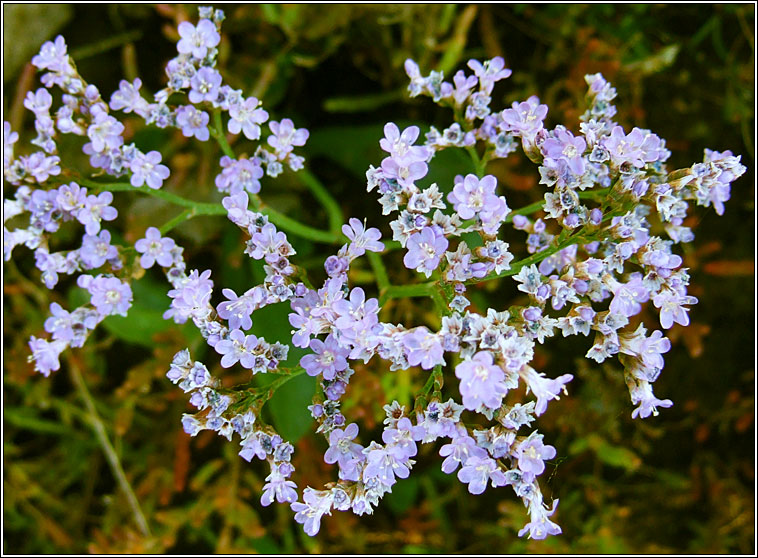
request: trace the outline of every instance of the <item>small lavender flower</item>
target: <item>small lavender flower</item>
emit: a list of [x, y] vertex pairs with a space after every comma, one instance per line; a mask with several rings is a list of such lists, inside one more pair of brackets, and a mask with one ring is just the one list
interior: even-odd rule
[[51, 342], [31, 335], [29, 345], [32, 353], [29, 359], [35, 363], [35, 370], [47, 377], [53, 371], [57, 371], [60, 367], [59, 356], [67, 345], [65, 342], [56, 340]]
[[32, 64], [41, 70], [49, 70], [55, 72], [61, 72], [65, 70], [68, 65], [68, 60], [67, 49], [64, 38], [59, 34], [53, 42], [49, 41], [45, 42], [42, 46], [39, 53], [32, 58]]
[[170, 172], [167, 166], [160, 164], [163, 156], [157, 151], [153, 150], [145, 154], [138, 152], [128, 165], [133, 174], [129, 182], [136, 187], [140, 187], [144, 184], [153, 189], [159, 189], [162, 185], [164, 180], [168, 178]]
[[331, 510], [333, 498], [331, 491], [317, 491], [307, 487], [303, 493], [303, 497], [304, 503], [297, 502], [291, 503], [291, 508], [295, 513], [295, 520], [299, 523], [303, 524], [304, 532], [310, 536], [314, 536], [318, 533], [322, 516], [325, 514], [331, 515]]
[[87, 129], [87, 134], [92, 144], [93, 151], [100, 153], [106, 150], [114, 149], [120, 147], [124, 141], [121, 135], [124, 131], [124, 126], [120, 122], [103, 110], [98, 110], [93, 113], [93, 121]]
[[487, 452], [483, 449], [477, 446], [476, 441], [470, 436], [465, 433], [465, 429], [461, 429], [464, 430], [448, 444], [442, 446], [439, 455], [445, 458], [442, 464], [442, 471], [447, 474], [451, 474], [458, 469], [459, 465], [463, 466], [470, 457], [477, 457], [483, 459], [487, 457]]
[[132, 291], [129, 284], [121, 281], [117, 278], [100, 275], [94, 277], [87, 275], [82, 275], [77, 279], [77, 284], [82, 288], [89, 291], [91, 295], [91, 303], [101, 316], [113, 315], [117, 314], [122, 316], [126, 316], [132, 302]]
[[347, 351], [339, 345], [334, 336], [329, 335], [323, 343], [321, 340], [315, 339], [311, 340], [309, 347], [314, 353], [303, 356], [299, 362], [309, 376], [323, 375], [324, 379], [329, 380], [334, 379], [337, 373], [346, 369], [348, 365], [346, 359]]
[[463, 403], [466, 409], [475, 410], [482, 405], [491, 409], [496, 409], [500, 407], [503, 398], [507, 391], [505, 384], [505, 374], [499, 366], [493, 364], [492, 354], [487, 351], [479, 351], [469, 360], [464, 361], [456, 366], [455, 373], [460, 380], [459, 390], [463, 398]]
[[484, 457], [473, 455], [468, 458], [464, 466], [458, 471], [457, 476], [460, 481], [468, 485], [468, 489], [471, 494], [477, 495], [483, 493], [491, 481], [493, 487], [504, 486], [506, 482], [505, 476], [498, 466], [495, 460], [485, 455]]
[[243, 132], [246, 138], [252, 140], [256, 140], [260, 138], [261, 132], [261, 126], [268, 118], [268, 113], [262, 108], [260, 108], [260, 101], [254, 97], [249, 97], [243, 101], [230, 105], [229, 110], [230, 119], [228, 122], [228, 129], [230, 133], [237, 134]]
[[101, 225], [101, 220], [109, 221], [114, 220], [117, 216], [117, 210], [109, 205], [113, 200], [113, 196], [111, 192], [106, 191], [96, 195], [92, 194], [87, 196], [83, 207], [77, 211], [76, 217], [81, 224], [85, 226], [86, 233], [93, 236], [99, 232]]
[[419, 327], [406, 334], [403, 338], [403, 345], [406, 350], [408, 365], [415, 366], [421, 365], [423, 369], [430, 369], [439, 364], [444, 364], [443, 350], [440, 337], [430, 332], [424, 327]]
[[565, 385], [573, 379], [573, 375], [567, 374], [561, 376], [555, 379], [546, 378], [544, 374], [539, 374], [532, 368], [528, 366], [524, 366], [519, 372], [520, 377], [527, 383], [528, 390], [532, 392], [537, 398], [535, 412], [538, 416], [544, 413], [547, 408], [548, 401], [555, 399], [559, 399], [558, 393], [562, 391], [566, 394], [566, 389]]
[[263, 177], [264, 172], [261, 163], [260, 159], [256, 157], [249, 159], [243, 157], [237, 160], [232, 159], [227, 156], [223, 156], [220, 161], [220, 164], [223, 169], [221, 173], [216, 176], [215, 183], [219, 190], [234, 195], [244, 190], [252, 194], [256, 194], [261, 190], [261, 185], [259, 179]]
[[119, 90], [112, 94], [109, 105], [112, 110], [121, 110], [126, 113], [134, 112], [144, 118], [148, 115], [149, 103], [139, 93], [142, 83], [141, 78], [135, 78], [132, 84], [125, 80], [121, 80], [119, 84]]
[[177, 126], [181, 128], [182, 134], [186, 137], [195, 137], [201, 141], [206, 141], [210, 138], [210, 133], [208, 128], [209, 116], [207, 112], [197, 110], [194, 106], [189, 105], [177, 107], [176, 116], [176, 120]]
[[79, 256], [82, 262], [86, 265], [87, 269], [94, 269], [104, 265], [107, 260], [114, 260], [118, 254], [117, 247], [110, 245], [111, 237], [109, 231], [103, 230], [97, 236], [85, 234], [82, 239], [82, 246], [79, 250]]
[[304, 146], [309, 136], [308, 130], [303, 128], [299, 129], [295, 128], [292, 120], [284, 118], [281, 122], [271, 121], [269, 125], [272, 135], [268, 137], [267, 141], [269, 145], [275, 149], [277, 159], [283, 162], [292, 151], [294, 146]]
[[456, 183], [452, 191], [448, 196], [448, 201], [453, 204], [456, 211], [462, 219], [470, 219], [494, 204], [498, 203], [497, 197], [494, 193], [498, 182], [494, 176], [488, 175], [480, 179], [475, 175], [469, 173], [463, 180]]
[[263, 492], [261, 496], [261, 505], [268, 506], [275, 500], [280, 503], [294, 503], [297, 499], [297, 486], [293, 481], [289, 480], [277, 470], [266, 476], [266, 483], [263, 487]]
[[342, 225], [342, 233], [351, 241], [348, 247], [348, 252], [353, 258], [363, 256], [366, 251], [381, 252], [384, 250], [384, 244], [378, 240], [381, 238], [381, 232], [376, 228], [370, 228], [366, 229], [364, 224], [355, 218], [349, 218], [349, 225]]
[[554, 446], [544, 445], [542, 441], [543, 436], [534, 431], [531, 435], [516, 445], [513, 454], [518, 461], [519, 468], [524, 474], [525, 479], [532, 480], [543, 473], [545, 468], [544, 459], [552, 459], [557, 454]]
[[439, 231], [437, 227], [425, 227], [419, 232], [413, 233], [409, 238], [406, 246], [408, 250], [404, 257], [403, 262], [406, 267], [423, 273], [428, 277], [437, 268], [444, 253], [448, 246], [448, 241], [443, 234]]
[[219, 354], [223, 355], [221, 362], [221, 367], [228, 368], [239, 362], [245, 368], [254, 370], [256, 357], [253, 353], [258, 344], [258, 338], [254, 335], [245, 335], [244, 332], [238, 329], [234, 329], [229, 333], [229, 337], [218, 342], [214, 348]]
[[201, 60], [205, 58], [209, 49], [216, 47], [220, 41], [220, 36], [214, 24], [210, 21], [206, 19], [201, 19], [196, 26], [186, 21], [179, 24], [178, 31], [181, 38], [177, 44], [177, 49], [180, 54], [190, 54], [195, 58]]
[[329, 447], [324, 456], [324, 461], [328, 464], [338, 463], [341, 471], [349, 475], [356, 467], [355, 461], [363, 457], [362, 451], [363, 447], [359, 444], [352, 442], [358, 433], [358, 425], [352, 422], [344, 429], [335, 428], [329, 435]]
[[160, 231], [155, 227], [149, 227], [145, 234], [145, 238], [139, 239], [135, 244], [135, 248], [137, 252], [143, 254], [140, 258], [140, 264], [144, 269], [148, 269], [152, 267], [156, 261], [160, 265], [167, 268], [171, 266], [174, 260], [172, 252], [176, 245], [173, 239], [165, 237], [161, 237]]
[[197, 104], [205, 101], [213, 103], [217, 99], [222, 81], [220, 73], [214, 69], [209, 67], [202, 67], [194, 74], [190, 80], [191, 89], [188, 95], [190, 102]]

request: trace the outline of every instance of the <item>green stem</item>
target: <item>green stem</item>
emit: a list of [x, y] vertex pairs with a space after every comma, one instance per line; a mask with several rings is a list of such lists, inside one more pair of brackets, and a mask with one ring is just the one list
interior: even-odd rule
[[337, 201], [318, 179], [315, 175], [310, 172], [306, 167], [297, 172], [297, 175], [327, 212], [329, 224], [329, 230], [333, 233], [339, 233], [344, 222], [341, 207]]
[[234, 152], [227, 141], [224, 131], [222, 119], [220, 110], [216, 109], [213, 112], [213, 126], [209, 127], [210, 134], [214, 137], [225, 155], [233, 159], [236, 159]]
[[[511, 211], [506, 218], [506, 222], [512, 222], [513, 216], [518, 215], [528, 215], [542, 209], [545, 203], [544, 199], [533, 202], [526, 206]], [[612, 187], [608, 187], [600, 189], [578, 192], [578, 196], [580, 199], [601, 200], [607, 197]]]
[[377, 284], [379, 288], [380, 294], [392, 286], [391, 285], [387, 271], [381, 258], [380, 254], [369, 251], [366, 254], [375, 276]]
[[135, 187], [128, 183], [101, 183], [84, 178], [80, 178], [75, 181], [82, 185], [104, 191], [116, 192], [121, 191], [137, 192], [164, 200], [175, 205], [195, 210], [196, 215], [226, 215], [226, 209], [220, 204], [199, 202], [187, 199], [167, 191], [160, 189], [152, 189], [145, 186], [139, 187]]
[[432, 282], [408, 285], [396, 285], [387, 287], [380, 297], [379, 303], [380, 305], [393, 298], [433, 297], [436, 292], [436, 282], [432, 281]]
[[124, 493], [134, 516], [136, 522], [143, 536], [147, 537], [151, 536], [150, 530], [141, 509], [138, 501], [121, 465], [119, 458], [108, 438], [105, 426], [97, 413], [93, 399], [87, 388], [80, 371], [73, 359], [68, 358], [68, 367], [77, 390], [87, 409], [89, 422], [102, 449], [119, 486]]
[[[135, 191], [147, 195], [158, 198], [173, 204], [192, 210], [185, 218], [186, 219], [201, 215], [226, 215], [228, 211], [220, 204], [193, 201], [160, 189], [156, 190], [146, 187], [135, 187], [128, 183], [100, 183], [80, 177], [77, 182], [83, 185], [103, 191]], [[339, 244], [343, 241], [341, 234], [317, 229], [300, 223], [269, 207], [264, 207], [255, 209], [268, 216], [270, 221], [286, 232], [318, 242], [329, 244]]]
[[159, 230], [161, 235], [164, 235], [177, 226], [183, 222], [192, 218], [197, 215], [196, 214], [194, 209], [186, 209], [160, 227]]

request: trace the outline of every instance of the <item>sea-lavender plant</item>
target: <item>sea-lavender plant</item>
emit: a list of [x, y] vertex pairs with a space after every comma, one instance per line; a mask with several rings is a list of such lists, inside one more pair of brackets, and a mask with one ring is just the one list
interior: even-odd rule
[[[236, 367], [277, 378], [263, 387], [227, 388], [184, 348], [177, 352], [166, 375], [186, 393], [196, 412], [180, 418], [188, 435], [214, 430], [231, 441], [237, 433], [241, 458], [266, 460], [270, 466], [260, 503], [287, 503], [309, 536], [317, 534], [322, 517], [334, 510], [370, 514], [397, 481], [411, 475], [421, 444], [439, 443], [442, 470], [458, 477], [472, 495], [510, 485], [529, 513], [529, 521], [519, 533], [539, 540], [562, 531], [552, 520], [559, 500], [545, 504], [538, 478], [557, 451], [532, 425], [574, 380], [570, 372], [550, 379], [533, 367], [534, 348], [557, 334], [594, 336], [585, 356], [599, 363], [618, 355], [633, 405], [632, 417], [646, 418], [673, 404], [652, 394], [671, 344], [659, 329], [649, 333], [638, 317], [648, 302], [657, 308], [662, 329], [689, 324], [688, 308], [698, 300], [686, 293], [690, 278], [676, 249], [695, 238], [684, 222], [691, 201], [723, 214], [731, 183], [746, 171], [738, 156], [706, 150], [703, 162], [671, 172], [665, 164], [670, 154], [663, 139], [646, 129], [626, 130], [613, 120], [615, 89], [599, 74], [587, 75], [587, 107], [578, 130], [543, 125], [549, 109], [535, 96], [498, 112], [491, 108], [494, 85], [512, 75], [502, 58], [467, 62], [473, 76], [458, 70], [451, 85], [440, 71], [424, 76], [415, 61], [405, 61], [411, 97], [423, 95], [452, 110], [454, 120], [441, 132], [432, 126], [421, 143], [421, 127], [387, 123], [378, 144], [387, 155], [366, 171], [368, 192], [377, 191], [383, 215], [391, 215], [392, 241], [370, 224], [373, 217], [344, 219], [336, 202], [308, 171], [294, 148], [304, 146], [310, 134], [286, 117], [273, 122], [258, 100], [228, 86], [216, 66], [223, 12], [201, 7], [199, 22], [179, 24], [178, 55], [166, 65], [167, 85], [149, 100], [141, 95], [141, 80], [123, 81], [108, 102], [79, 75], [61, 36], [45, 44], [32, 62], [42, 73], [44, 87], [28, 95], [25, 105], [35, 116], [37, 152], [16, 156], [17, 134], [4, 124], [4, 179], [16, 188], [14, 199], [4, 199], [4, 223], [28, 213], [28, 226], [3, 230], [6, 261], [18, 245], [33, 250], [41, 281], [52, 290], [62, 275], [77, 275], [77, 285], [90, 292], [90, 302], [70, 312], [54, 302], [44, 327], [50, 338], [32, 336], [29, 344], [35, 369], [46, 375], [60, 368], [60, 355], [70, 347], [81, 347], [98, 324], [109, 315], [126, 315], [133, 301], [131, 283], [138, 271], [159, 264], [166, 274], [170, 304], [163, 318], [196, 326], [224, 369]], [[134, 143], [126, 145], [117, 112], [134, 113], [150, 126], [178, 128], [185, 137], [204, 142], [213, 138], [223, 151], [214, 185], [224, 196], [221, 203], [195, 202], [160, 189], [171, 173], [159, 151], [142, 152]], [[182, 248], [166, 234], [176, 225], [197, 215], [224, 215], [249, 237], [240, 251], [263, 263], [265, 279], [240, 293], [222, 287], [224, 301], [214, 305], [212, 270], [187, 270]], [[279, 387], [302, 373], [319, 378], [319, 387], [309, 410], [327, 445], [323, 461], [337, 467], [334, 481], [319, 489], [296, 484], [292, 445], [259, 419], [262, 407]], [[381, 434], [374, 439], [340, 409], [357, 361], [390, 371], [420, 368], [427, 377], [410, 410], [396, 401], [388, 404]], [[303, 174], [330, 214], [330, 230], [313, 229], [267, 207], [259, 196], [263, 176], [278, 177], [286, 166]], [[107, 225], [117, 217], [112, 193], [127, 190], [161, 198], [187, 209], [175, 219], [148, 230], [132, 247], [113, 244]], [[537, 168], [545, 202], [511, 209], [486, 165], [520, 150]], [[248, 333], [262, 307], [287, 302], [294, 346], [310, 350], [294, 367], [284, 367], [290, 346]], [[477, 312], [465, 295], [471, 285], [510, 277], [523, 296], [511, 306]], [[427, 297], [433, 300], [437, 322], [410, 327], [383, 321], [382, 311], [393, 298]], [[340, 247], [324, 260], [324, 283], [314, 284], [297, 264], [288, 233]], [[471, 158], [475, 172], [457, 176], [451, 184], [422, 186], [437, 153], [444, 149], [463, 149]], [[59, 159], [56, 140], [58, 133], [79, 135], [93, 171], [76, 172]], [[378, 299], [351, 283], [351, 265], [366, 256], [377, 280]], [[404, 267], [424, 277], [409, 284], [392, 284], [382, 257], [401, 250]], [[80, 249], [52, 252], [61, 224], [76, 220], [83, 228]], [[234, 153], [224, 130], [254, 142], [253, 156]], [[525, 250], [514, 249], [500, 237], [505, 226], [525, 233]], [[104, 182], [104, 176], [126, 177], [127, 183]], [[527, 398], [515, 395], [524, 386]]]

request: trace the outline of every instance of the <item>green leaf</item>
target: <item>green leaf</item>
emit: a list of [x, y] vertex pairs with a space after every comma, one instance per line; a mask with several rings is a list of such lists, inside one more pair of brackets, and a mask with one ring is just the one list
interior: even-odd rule
[[317, 156], [323, 156], [339, 164], [346, 169], [354, 173], [359, 178], [364, 179], [369, 164], [379, 165], [384, 156], [379, 146], [379, 141], [384, 135], [383, 128], [384, 124], [368, 124], [370, 125], [328, 127], [313, 131], [310, 136], [307, 145], [310, 152], [310, 158]]
[[[317, 379], [306, 375], [302, 375], [283, 384], [276, 392], [266, 406], [270, 413], [275, 427], [281, 436], [293, 443], [300, 439], [313, 426], [313, 420], [307, 408], [315, 392]], [[270, 344], [277, 341], [290, 346], [287, 360], [282, 364], [286, 366], [296, 366], [307, 350], [291, 346], [291, 328], [288, 317], [290, 310], [289, 303], [280, 303], [257, 310], [252, 316], [253, 324], [252, 333], [259, 337], [264, 337]], [[255, 377], [261, 385], [271, 382], [270, 378], [260, 375]]]
[[410, 478], [399, 480], [392, 488], [392, 492], [386, 495], [384, 499], [391, 510], [395, 513], [399, 515], [403, 513], [415, 504], [419, 489], [419, 482], [417, 477], [408, 477]]
[[597, 434], [590, 434], [586, 438], [577, 440], [570, 446], [569, 451], [572, 454], [576, 454], [581, 453], [587, 449], [591, 449], [597, 456], [600, 461], [608, 465], [625, 469], [631, 472], [637, 470], [641, 464], [641, 460], [635, 453], [628, 449], [620, 446], [613, 445]]

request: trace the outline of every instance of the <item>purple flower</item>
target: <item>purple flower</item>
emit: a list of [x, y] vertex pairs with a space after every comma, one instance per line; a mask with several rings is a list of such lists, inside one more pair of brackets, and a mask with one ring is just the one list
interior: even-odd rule
[[67, 344], [62, 341], [48, 341], [44, 339], [30, 336], [29, 346], [32, 352], [31, 359], [35, 364], [35, 370], [47, 377], [52, 371], [56, 371], [60, 368], [59, 357], [62, 351], [66, 348]]
[[530, 513], [530, 520], [518, 533], [519, 538], [528, 533], [530, 538], [537, 540], [543, 540], [549, 535], [557, 535], [562, 532], [561, 528], [556, 524], [547, 518], [553, 515], [560, 500], [555, 500], [552, 509], [547, 509], [543, 506], [541, 496], [538, 501], [530, 503], [529, 509]]
[[23, 103], [23, 106], [35, 114], [38, 119], [41, 116], [48, 115], [52, 102], [52, 97], [48, 91], [44, 88], [40, 88], [35, 92], [28, 92]]
[[293, 481], [289, 480], [277, 470], [266, 477], [266, 483], [263, 487], [263, 492], [261, 498], [261, 505], [268, 506], [276, 499], [277, 502], [282, 503], [286, 502], [291, 503], [297, 501], [297, 494], [296, 490], [297, 486]]
[[559, 399], [558, 393], [562, 391], [566, 393], [565, 385], [574, 378], [571, 374], [566, 374], [554, 379], [546, 378], [544, 374], [539, 374], [532, 368], [528, 366], [524, 366], [519, 372], [520, 376], [524, 379], [527, 384], [528, 390], [532, 392], [537, 398], [537, 402], [535, 408], [535, 413], [538, 416], [544, 413], [547, 407], [548, 401], [555, 399]]
[[41, 152], [36, 152], [26, 157], [20, 157], [19, 159], [23, 167], [24, 172], [32, 176], [38, 183], [42, 184], [51, 176], [56, 176], [60, 174], [61, 170], [59, 166], [60, 158], [56, 155], [46, 156]]
[[640, 129], [635, 127], [629, 134], [625, 134], [622, 126], [616, 126], [611, 130], [611, 134], [601, 139], [603, 147], [609, 152], [612, 161], [615, 165], [619, 166], [625, 163], [629, 163], [635, 167], [640, 168], [644, 166], [645, 162], [645, 154], [642, 148], [645, 139]]
[[308, 129], [295, 129], [293, 122], [289, 119], [282, 119], [281, 122], [271, 121], [269, 125], [272, 135], [268, 137], [267, 141], [269, 145], [275, 149], [277, 157], [280, 161], [285, 160], [289, 153], [293, 151], [293, 146], [304, 146], [309, 136]]
[[125, 317], [132, 302], [132, 290], [128, 283], [120, 281], [118, 278], [99, 275], [96, 278], [88, 275], [82, 275], [77, 279], [77, 284], [82, 288], [89, 291], [91, 295], [91, 303], [100, 315], [104, 316], [117, 314]]
[[614, 313], [629, 317], [633, 316], [641, 312], [642, 308], [641, 303], [648, 301], [650, 293], [643, 283], [642, 278], [640, 274], [634, 274], [630, 280], [625, 284], [617, 283], [613, 289], [614, 297], [609, 306], [609, 310]]
[[176, 120], [177, 126], [181, 128], [182, 134], [186, 137], [195, 137], [201, 141], [207, 141], [210, 136], [208, 127], [209, 119], [209, 114], [203, 111], [199, 111], [193, 106], [181, 106], [176, 109]]
[[44, 324], [45, 331], [52, 334], [52, 339], [69, 343], [74, 337], [74, 332], [73, 328], [76, 321], [75, 316], [64, 309], [57, 303], [53, 302], [50, 306], [51, 317], [47, 318]]
[[678, 292], [672, 289], [665, 288], [653, 298], [653, 305], [660, 310], [660, 321], [662, 328], [669, 329], [676, 323], [685, 326], [689, 325], [689, 317], [688, 313], [689, 309], [684, 307], [685, 304], [693, 304], [697, 302], [697, 298], [690, 296], [684, 296]]
[[248, 250], [245, 251], [254, 259], [265, 259], [267, 263], [272, 264], [276, 263], [281, 257], [287, 257], [295, 252], [287, 240], [286, 234], [277, 230], [273, 224], [267, 223], [262, 227], [260, 231], [254, 234], [248, 244]]
[[416, 126], [407, 127], [401, 134], [396, 124], [391, 122], [384, 125], [385, 138], [380, 139], [380, 147], [389, 154], [390, 158], [394, 159], [397, 164], [401, 166], [419, 161], [426, 161], [429, 156], [429, 149], [423, 146], [415, 146], [411, 145], [418, 139], [420, 129]]
[[408, 163], [401, 163], [392, 157], [388, 157], [382, 160], [381, 168], [385, 180], [394, 180], [401, 186], [410, 189], [415, 186], [415, 181], [425, 177], [428, 171], [428, 164], [424, 161], [415, 161]]
[[62, 72], [68, 67], [68, 60], [67, 49], [64, 38], [58, 34], [54, 42], [48, 41], [43, 44], [39, 53], [32, 58], [32, 64], [41, 70], [47, 69], [56, 72]]
[[461, 434], [454, 438], [449, 444], [443, 445], [439, 452], [440, 456], [445, 457], [441, 467], [443, 472], [447, 474], [452, 474], [458, 468], [459, 464], [464, 465], [470, 457], [477, 457], [482, 459], [487, 457], [487, 452], [476, 445], [476, 441], [470, 436], [466, 434]]
[[575, 137], [569, 131], [559, 127], [554, 131], [555, 137], [547, 138], [542, 145], [542, 150], [545, 156], [558, 161], [563, 160], [574, 174], [578, 176], [583, 174], [585, 169], [585, 161], [582, 156], [586, 148], [586, 140], [582, 137]]
[[108, 150], [120, 147], [124, 141], [121, 135], [124, 130], [124, 126], [120, 122], [103, 110], [98, 110], [93, 113], [93, 121], [87, 129], [87, 135], [91, 141], [93, 150], [98, 153]]
[[444, 364], [443, 349], [440, 337], [432, 333], [424, 327], [418, 327], [407, 333], [403, 338], [403, 345], [406, 350], [408, 363], [412, 366], [416, 366], [421, 365], [422, 368], [427, 370], [432, 368], [437, 365]]
[[377, 314], [378, 310], [378, 303], [377, 299], [373, 298], [366, 300], [364, 292], [362, 288], [358, 287], [353, 289], [350, 293], [349, 299], [341, 299], [334, 302], [332, 308], [337, 317], [334, 324], [343, 335], [352, 330], [360, 330], [367, 326], [372, 326], [378, 322]]
[[191, 89], [188, 96], [191, 103], [200, 103], [204, 101], [213, 102], [217, 99], [222, 78], [219, 72], [212, 68], [208, 67], [202, 67], [194, 74], [190, 80]]
[[318, 339], [311, 340], [309, 347], [315, 353], [303, 356], [300, 361], [300, 365], [304, 368], [307, 374], [311, 376], [322, 374], [325, 380], [333, 380], [337, 372], [341, 372], [347, 368], [347, 362], [346, 358], [348, 351], [340, 346], [334, 336], [328, 335], [325, 342]]
[[220, 41], [220, 36], [214, 24], [209, 19], [201, 19], [196, 26], [186, 21], [179, 24], [178, 31], [181, 38], [177, 45], [178, 52], [185, 54], [189, 54], [198, 59], [202, 59], [206, 57], [208, 49], [216, 47]]
[[431, 401], [424, 412], [423, 421], [419, 416], [418, 425], [424, 429], [425, 433], [422, 440], [424, 443], [433, 441], [442, 436], [454, 438], [459, 435], [456, 428], [460, 420], [461, 413], [465, 408], [461, 405], [457, 404], [453, 399], [449, 399], [446, 403], [441, 403], [437, 401]]
[[544, 459], [551, 459], [556, 456], [556, 451], [554, 447], [549, 445], [544, 445], [542, 441], [543, 436], [534, 431], [531, 435], [516, 445], [513, 454], [517, 459], [519, 468], [524, 474], [524, 479], [532, 480], [543, 473], [545, 468]]
[[214, 348], [219, 354], [223, 355], [221, 362], [221, 366], [228, 369], [239, 361], [242, 367], [253, 370], [256, 366], [256, 355], [252, 353], [256, 348], [258, 344], [258, 338], [254, 335], [246, 335], [239, 329], [235, 329], [229, 333], [229, 339], [223, 339], [216, 344]]
[[135, 248], [139, 253], [143, 254], [140, 259], [140, 264], [144, 269], [148, 269], [153, 266], [156, 261], [163, 267], [170, 267], [173, 263], [173, 256], [172, 252], [176, 245], [174, 240], [170, 238], [162, 238], [159, 230], [155, 227], [149, 227], [146, 232], [145, 238], [139, 239], [135, 244]]
[[230, 329], [242, 329], [246, 330], [252, 327], [251, 315], [261, 302], [263, 297], [258, 287], [254, 287], [245, 292], [242, 296], [238, 297], [234, 291], [230, 289], [223, 289], [222, 293], [228, 300], [218, 304], [217, 311], [220, 318], [228, 320]]
[[423, 437], [424, 433], [423, 427], [417, 426], [413, 426], [409, 418], [403, 416], [395, 423], [394, 427], [387, 427], [382, 434], [382, 439], [400, 459], [406, 459], [417, 455], [417, 450], [415, 440]]
[[651, 383], [645, 381], [640, 381], [630, 392], [632, 403], [640, 405], [632, 411], [632, 418], [647, 418], [652, 415], [657, 416], [658, 414], [657, 407], [669, 408], [674, 404], [670, 399], [660, 400], [653, 394]]
[[504, 110], [501, 114], [502, 120], [507, 130], [530, 140], [533, 140], [538, 132], [543, 129], [543, 122], [548, 111], [548, 106], [540, 103], [538, 97], [532, 96], [527, 101], [519, 103], [514, 102], [511, 109]]
[[259, 158], [255, 157], [251, 159], [243, 158], [236, 160], [224, 155], [220, 160], [220, 164], [223, 169], [221, 173], [216, 176], [215, 183], [218, 189], [222, 192], [228, 192], [231, 194], [236, 194], [244, 190], [252, 194], [256, 194], [260, 191], [261, 187], [259, 179], [263, 176], [264, 172]]
[[374, 479], [378, 480], [384, 485], [388, 487], [394, 485], [396, 481], [395, 476], [403, 479], [408, 477], [410, 473], [408, 458], [400, 456], [390, 447], [383, 447], [375, 442], [365, 450], [367, 463], [363, 473], [364, 482]]
[[291, 508], [295, 513], [295, 520], [303, 525], [305, 533], [310, 536], [314, 536], [318, 533], [322, 516], [325, 514], [331, 515], [331, 509], [333, 501], [333, 496], [331, 491], [317, 491], [307, 486], [303, 494], [304, 503], [297, 502], [291, 503]]
[[70, 213], [75, 213], [84, 207], [87, 202], [87, 189], [79, 186], [75, 181], [70, 184], [65, 184], [58, 189], [58, 193], [55, 198], [55, 202], [62, 211], [66, 211]]
[[324, 456], [324, 461], [329, 464], [338, 463], [339, 468], [350, 476], [358, 476], [348, 474], [353, 473], [356, 466], [356, 460], [363, 459], [362, 446], [352, 441], [357, 436], [359, 428], [356, 423], [350, 423], [344, 430], [336, 428], [329, 434], [329, 447]]
[[117, 210], [109, 205], [113, 200], [113, 196], [111, 192], [105, 191], [96, 196], [94, 194], [86, 196], [85, 205], [77, 212], [76, 217], [81, 224], [85, 226], [86, 233], [93, 236], [99, 232], [101, 220], [109, 221], [114, 220], [117, 216]]
[[268, 113], [263, 109], [259, 107], [260, 101], [254, 97], [249, 97], [243, 102], [232, 104], [229, 108], [230, 119], [228, 122], [228, 131], [234, 134], [239, 134], [241, 130], [247, 139], [256, 140], [260, 138], [261, 132], [260, 125], [264, 123], [268, 118]]
[[112, 110], [122, 110], [126, 113], [134, 112], [139, 115], [144, 117], [148, 114], [149, 104], [139, 93], [142, 82], [140, 78], [135, 78], [134, 82], [130, 83], [125, 80], [121, 80], [119, 86], [119, 90], [112, 94], [109, 105]]
[[665, 363], [662, 354], [669, 351], [671, 347], [670, 341], [664, 336], [661, 331], [656, 330], [648, 337], [645, 336], [646, 330], [641, 324], [631, 337], [620, 336], [621, 345], [620, 348], [621, 353], [637, 356], [645, 367], [659, 370], [663, 368]]
[[457, 476], [460, 481], [468, 485], [469, 493], [477, 495], [483, 493], [487, 487], [488, 483], [491, 481], [493, 487], [504, 486], [506, 482], [505, 476], [493, 459], [487, 456], [481, 457], [475, 455], [468, 458], [464, 466], [458, 471]]
[[463, 180], [456, 183], [452, 191], [448, 195], [448, 201], [453, 204], [456, 211], [462, 219], [470, 219], [484, 210], [492, 208], [493, 204], [498, 204], [498, 198], [494, 193], [497, 185], [497, 181], [495, 177], [491, 175], [487, 175], [480, 180], [476, 175], [468, 174]]
[[501, 56], [497, 56], [489, 60], [485, 61], [483, 65], [479, 61], [472, 59], [468, 60], [468, 65], [479, 79], [480, 89], [484, 92], [489, 95], [492, 91], [496, 82], [509, 77], [512, 73], [511, 69], [505, 68], [505, 60]]
[[192, 270], [188, 278], [178, 288], [168, 291], [168, 295], [172, 298], [171, 308], [163, 315], [164, 319], [172, 318], [178, 323], [184, 323], [189, 317], [206, 317], [211, 311], [209, 301], [212, 294], [213, 283], [210, 279], [211, 270], [206, 270], [201, 274], [196, 270]]
[[409, 238], [406, 245], [408, 251], [405, 255], [403, 261], [405, 266], [409, 269], [413, 269], [419, 272], [423, 272], [427, 278], [438, 267], [441, 259], [449, 243], [439, 228], [435, 226], [425, 227], [419, 232], [413, 233]]
[[483, 405], [491, 409], [498, 409], [502, 403], [502, 399], [508, 390], [504, 384], [505, 374], [501, 368], [493, 363], [492, 353], [485, 351], [479, 351], [470, 359], [462, 362], [456, 366], [455, 375], [461, 380], [459, 388], [465, 408], [469, 410], [475, 410]]
[[118, 253], [117, 248], [110, 244], [111, 236], [107, 230], [101, 230], [98, 236], [84, 234], [82, 241], [82, 245], [79, 251], [79, 256], [82, 262], [86, 265], [88, 269], [93, 269], [101, 266], [108, 260], [112, 260], [117, 257]]
[[378, 240], [381, 238], [381, 232], [376, 228], [365, 229], [365, 225], [355, 218], [349, 218], [349, 225], [342, 225], [342, 233], [351, 241], [347, 251], [354, 257], [358, 257], [364, 255], [366, 251], [381, 252], [384, 250], [384, 244]]
[[453, 79], [454, 87], [448, 83], [442, 83], [442, 92], [443, 98], [452, 97], [456, 106], [461, 106], [468, 98], [471, 93], [471, 89], [477, 85], [479, 81], [476, 76], [466, 76], [462, 70], [460, 70], [454, 75]]
[[163, 181], [168, 178], [170, 172], [167, 166], [160, 164], [162, 159], [161, 154], [157, 151], [153, 150], [145, 154], [138, 152], [129, 164], [130, 169], [133, 173], [129, 183], [136, 187], [140, 187], [144, 184], [153, 189], [159, 189], [162, 185]]

